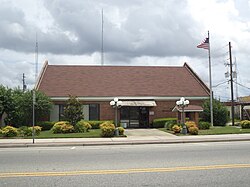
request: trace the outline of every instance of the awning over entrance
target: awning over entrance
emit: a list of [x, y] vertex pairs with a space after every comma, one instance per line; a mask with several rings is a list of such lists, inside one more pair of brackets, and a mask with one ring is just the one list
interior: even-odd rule
[[150, 107], [157, 106], [155, 101], [122, 101], [121, 107], [122, 106], [146, 106]]
[[[188, 106], [184, 108], [184, 112], [203, 112], [203, 108], [201, 106], [193, 105], [188, 105]], [[172, 111], [174, 112], [179, 111], [177, 112], [182, 112], [182, 109], [177, 106], [175, 106]]]

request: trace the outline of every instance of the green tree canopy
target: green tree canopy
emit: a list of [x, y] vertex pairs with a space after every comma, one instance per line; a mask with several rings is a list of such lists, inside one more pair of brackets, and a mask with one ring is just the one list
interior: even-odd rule
[[[2, 116], [3, 112], [6, 112], [7, 116], [8, 117], [4, 120], [7, 125], [11, 125], [16, 127], [25, 126], [30, 126], [32, 125], [33, 117], [33, 94], [32, 90], [29, 90], [25, 92], [18, 88], [14, 89], [7, 89], [2, 86], [0, 88], [0, 115]], [[49, 97], [48, 97], [44, 94], [42, 92], [36, 91], [35, 113], [35, 120], [36, 122], [41, 120], [45, 118], [49, 113], [52, 106], [51, 102]]]
[[69, 96], [69, 100], [68, 98], [66, 105], [64, 109], [64, 116], [65, 120], [69, 121], [71, 124], [71, 125], [75, 126], [77, 122], [84, 118], [83, 113], [83, 109], [82, 105], [79, 101], [76, 96]]
[[3, 86], [4, 85], [0, 85], [0, 119], [5, 111], [5, 113], [9, 113], [12, 110], [14, 106], [13, 105], [13, 101], [11, 95], [12, 97], [12, 90]]
[[[215, 126], [225, 126], [228, 121], [228, 111], [226, 107], [218, 100], [213, 99], [213, 121]], [[210, 100], [206, 100], [203, 104], [203, 110], [204, 110], [201, 115], [203, 121], [211, 122], [210, 111]]]

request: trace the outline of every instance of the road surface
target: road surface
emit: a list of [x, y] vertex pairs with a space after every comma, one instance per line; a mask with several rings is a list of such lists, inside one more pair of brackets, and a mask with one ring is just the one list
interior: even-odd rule
[[0, 149], [0, 186], [12, 186], [10, 187], [20, 186], [85, 186], [187, 186], [249, 186], [250, 182], [250, 142], [246, 141], [242, 142], [201, 143], [179, 144], [149, 145], [127, 145], [105, 146], [69, 147], [46, 147], [40, 148], [36, 147], [24, 148], [6, 148]]

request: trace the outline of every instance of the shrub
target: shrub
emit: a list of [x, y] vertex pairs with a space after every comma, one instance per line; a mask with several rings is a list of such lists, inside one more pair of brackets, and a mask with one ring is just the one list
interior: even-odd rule
[[198, 135], [198, 127], [193, 126], [189, 128], [188, 127], [189, 133], [189, 134], [194, 135]]
[[248, 120], [244, 120], [240, 122], [240, 124], [243, 129], [250, 128], [250, 121]]
[[88, 132], [92, 127], [87, 121], [82, 120], [78, 122], [77, 123], [75, 126], [75, 132], [78, 132], [83, 133], [84, 131]]
[[[91, 125], [92, 129], [99, 129], [101, 124], [102, 124], [107, 121], [94, 121], [90, 120], [92, 121], [85, 121], [87, 122]], [[113, 123], [113, 121], [111, 120], [107, 120], [111, 123]]]
[[174, 132], [175, 133], [180, 133], [181, 131], [181, 127], [178, 125], [173, 125], [172, 129]]
[[168, 130], [172, 130], [173, 125], [176, 124], [176, 121], [172, 120], [168, 120], [170, 121], [166, 121], [164, 127], [165, 128]]
[[18, 128], [18, 132], [19, 136], [29, 136], [26, 134], [31, 134], [32, 136], [32, 130], [31, 128], [31, 132], [27, 132], [29, 131], [27, 126], [22, 126]]
[[208, 122], [200, 121], [198, 125], [198, 128], [201, 130], [205, 130], [210, 128], [210, 123]]
[[41, 121], [36, 124], [42, 128], [42, 131], [51, 130], [51, 129], [56, 122], [50, 121]]
[[100, 125], [101, 131], [101, 136], [104, 137], [112, 137], [114, 136], [115, 128], [114, 124], [112, 124], [109, 122], [104, 122], [104, 123]]
[[189, 130], [190, 127], [197, 127], [196, 123], [193, 121], [187, 121], [185, 124]]
[[[32, 127], [23, 126], [19, 128], [18, 131], [20, 136], [32, 136], [33, 128], [33, 127]], [[34, 134], [37, 136], [40, 135], [41, 129], [43, 129], [39, 126], [34, 126]]]
[[10, 126], [8, 126], [4, 127], [1, 131], [1, 134], [5, 137], [14, 137], [18, 135], [18, 129], [14, 127]]
[[83, 112], [83, 108], [82, 105], [76, 96], [71, 96], [70, 94], [68, 101], [67, 99], [66, 106], [64, 107], [64, 111], [63, 115], [67, 121], [68, 120], [72, 125], [76, 125], [77, 122], [84, 118]]
[[74, 132], [74, 128], [69, 122], [65, 121], [60, 121], [56, 123], [55, 123], [51, 130], [52, 130], [52, 132], [56, 134], [57, 133], [70, 133]]
[[118, 127], [119, 135], [124, 135], [124, 131], [125, 131], [123, 127]]
[[93, 128], [92, 127], [88, 122], [84, 122], [84, 130], [85, 128], [86, 132], [89, 132], [89, 129]]
[[82, 120], [80, 121], [78, 121], [75, 126], [75, 132], [79, 133], [83, 133], [85, 131], [84, 126], [84, 121]]
[[[218, 100], [213, 99], [213, 120], [214, 126], [226, 126], [226, 124], [228, 120], [228, 111], [226, 107]], [[211, 101], [207, 100], [203, 103], [203, 112], [201, 114], [202, 120], [207, 122], [211, 122], [210, 109], [210, 102]]]
[[[41, 132], [42, 128], [39, 126], [34, 126], [34, 132], [36, 136], [39, 136]], [[32, 127], [30, 127], [28, 128], [32, 130]]]
[[163, 128], [166, 123], [166, 122], [173, 121], [176, 123], [177, 119], [178, 118], [157, 118], [159, 119], [154, 119], [153, 122], [153, 128]]

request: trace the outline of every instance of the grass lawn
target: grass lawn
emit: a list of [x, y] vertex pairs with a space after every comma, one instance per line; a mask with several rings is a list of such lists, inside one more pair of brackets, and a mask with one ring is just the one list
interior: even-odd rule
[[[39, 139], [46, 138], [97, 138], [101, 137], [100, 134], [101, 134], [101, 130], [99, 129], [92, 129], [88, 132], [80, 133], [76, 133], [60, 134], [53, 134], [52, 131], [42, 131], [39, 136], [35, 136], [35, 138]], [[29, 137], [25, 137], [23, 138], [29, 139], [33, 137], [31, 136], [27, 136]]]
[[[199, 135], [210, 135], [227, 134], [237, 134], [246, 133], [250, 133], [250, 129], [242, 129], [238, 127], [234, 126], [226, 126], [224, 127], [215, 127], [211, 128], [208, 130], [199, 130]], [[174, 134], [173, 131], [169, 131], [164, 128], [159, 128], [159, 130], [163, 130], [162, 131]], [[181, 134], [176, 134], [179, 135], [183, 135]]]

